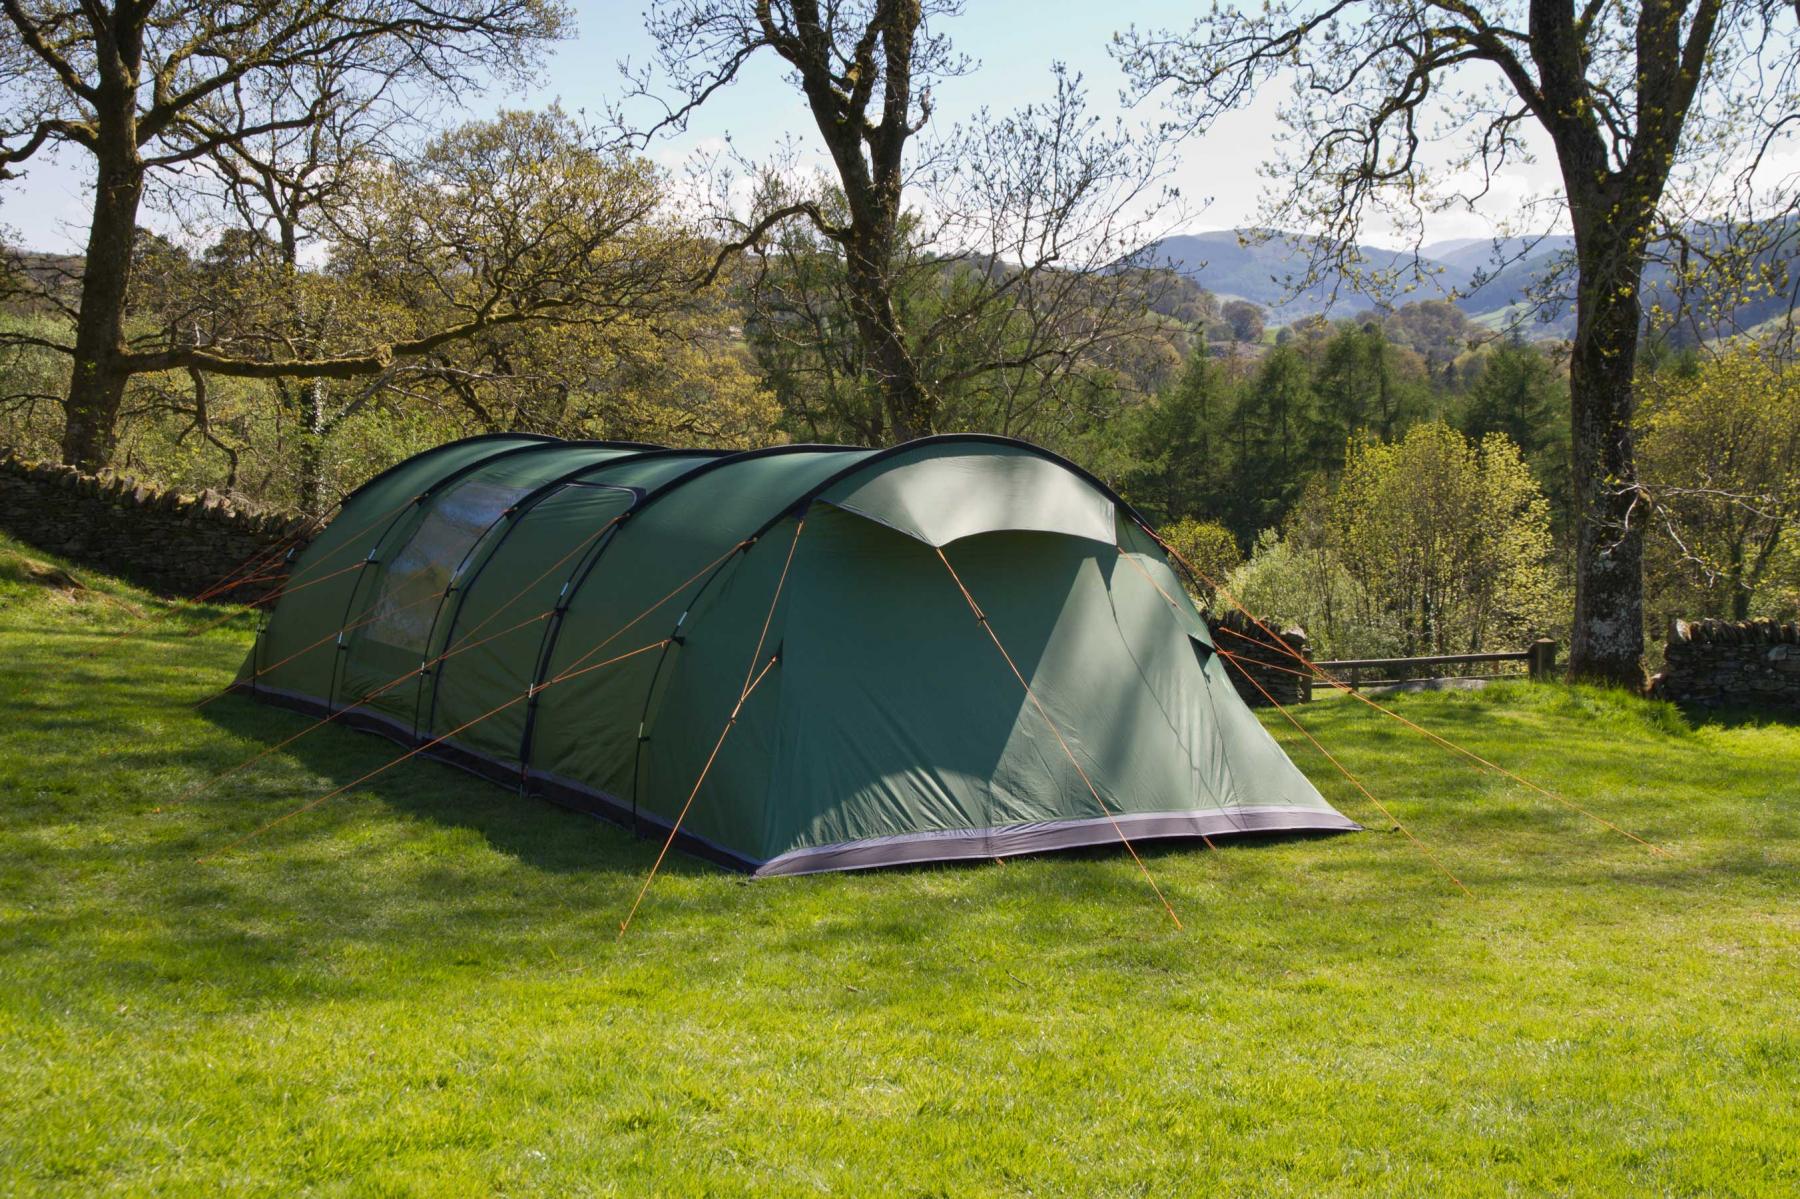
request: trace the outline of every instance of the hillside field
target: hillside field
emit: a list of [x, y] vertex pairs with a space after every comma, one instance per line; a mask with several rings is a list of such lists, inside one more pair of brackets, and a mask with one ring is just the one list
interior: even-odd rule
[[216, 858], [232, 841], [398, 755], [391, 742], [330, 727], [196, 795], [196, 786], [308, 722], [237, 698], [193, 706], [229, 679], [249, 644], [250, 617], [168, 604], [75, 567], [71, 589], [46, 554], [0, 542], [0, 1195], [957, 1195], [1776, 1196], [1800, 1190], [1800, 726], [1738, 718], [1696, 723], [1668, 706], [1552, 684], [1394, 698], [1395, 708], [1666, 848], [1667, 859], [1521, 786], [1480, 772], [1357, 703], [1311, 704], [1298, 715], [1471, 890], [1467, 897], [1275, 714], [1268, 725], [1332, 801], [1370, 829], [1360, 834], [1150, 848], [1144, 858], [1187, 927], [1176, 931], [1125, 854], [1107, 851], [985, 865], [754, 881], [672, 855], [625, 939], [616, 930], [657, 849], [607, 824], [518, 797], [439, 764], [413, 760]]

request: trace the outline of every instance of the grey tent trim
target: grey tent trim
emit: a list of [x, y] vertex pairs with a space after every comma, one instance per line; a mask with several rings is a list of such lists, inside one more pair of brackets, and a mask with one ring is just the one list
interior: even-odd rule
[[[1134, 844], [1160, 840], [1229, 837], [1249, 833], [1325, 833], [1362, 831], [1361, 825], [1335, 812], [1288, 806], [1260, 806], [1201, 814], [1186, 812], [1137, 813], [966, 830], [947, 830], [865, 839], [794, 851], [764, 860], [747, 857], [684, 829], [675, 836], [675, 848], [756, 877], [777, 877], [956, 861], [974, 861], [1076, 849], [1118, 847], [1121, 830]], [[636, 812], [634, 806], [618, 797], [553, 774], [533, 770], [526, 781], [528, 792], [568, 809], [647, 834], [666, 835], [672, 826], [668, 821]], [[489, 781], [511, 786], [519, 783], [517, 767], [459, 745], [452, 737], [422, 754]], [[399, 722], [351, 709], [337, 719], [349, 727], [376, 733], [410, 749], [428, 741]], [[311, 697], [265, 688], [258, 698], [307, 715], [326, 715], [326, 711]]]
[[1231, 813], [1154, 812], [1071, 820], [1038, 822], [970, 830], [946, 830], [868, 839], [792, 851], [756, 866], [756, 876], [776, 876], [921, 864], [935, 861], [988, 859], [1079, 848], [1118, 846], [1122, 832], [1135, 844], [1153, 840], [1222, 837], [1249, 832], [1344, 832], [1361, 830], [1359, 825], [1335, 813], [1328, 814], [1277, 806], [1234, 809]]

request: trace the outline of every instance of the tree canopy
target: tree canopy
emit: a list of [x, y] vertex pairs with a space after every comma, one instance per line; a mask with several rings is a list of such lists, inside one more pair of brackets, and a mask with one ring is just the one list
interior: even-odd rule
[[[66, 404], [65, 460], [88, 466], [103, 465], [109, 456], [126, 381], [133, 373], [189, 365], [128, 347], [125, 326], [138, 213], [150, 175], [217, 158], [264, 137], [317, 126], [341, 107], [405, 107], [408, 83], [475, 89], [490, 73], [519, 70], [563, 28], [566, 12], [555, 0], [259, 0], [248, 3], [188, 0], [165, 4], [126, 0], [70, 6], [31, 0], [6, 0], [3, 10], [8, 36], [0, 40], [0, 178], [8, 177], [47, 145], [64, 144], [89, 154], [94, 170], [94, 199], [72, 344], [54, 343], [74, 358]], [[295, 103], [296, 92], [322, 73], [331, 86], [313, 92], [313, 103]]]
[[[1146, 274], [1134, 270], [1152, 240], [1164, 165], [1159, 141], [1092, 115], [1081, 79], [1058, 70], [1051, 99], [1005, 114], [982, 113], [944, 132], [931, 130], [932, 87], [970, 68], [940, 25], [960, 7], [945, 0], [817, 4], [816, 0], [684, 0], [652, 10], [646, 26], [658, 49], [657, 70], [640, 77], [639, 92], [667, 106], [652, 130], [682, 123], [732, 84], [751, 59], [771, 55], [787, 65], [832, 165], [828, 179], [797, 172], [781, 161], [739, 161], [719, 183], [713, 217], [723, 232], [720, 262], [748, 250], [750, 301], [785, 400], [801, 425], [847, 429], [870, 445], [970, 427], [1022, 434], [1039, 427], [1045, 405], [1092, 392], [1094, 362], [1126, 353], [1144, 328]], [[738, 176], [752, 183], [748, 208], [734, 199]]]

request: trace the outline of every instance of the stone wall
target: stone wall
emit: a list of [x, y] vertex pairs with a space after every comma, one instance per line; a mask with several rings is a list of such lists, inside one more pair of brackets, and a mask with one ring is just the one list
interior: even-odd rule
[[1665, 669], [1651, 680], [1651, 695], [1676, 702], [1709, 707], [1768, 707], [1800, 710], [1800, 623], [1765, 620], [1730, 622], [1709, 620], [1691, 623], [1672, 621], [1665, 651]]
[[[1216, 645], [1231, 655], [1225, 658], [1226, 669], [1241, 697], [1251, 706], [1269, 706], [1271, 698], [1283, 705], [1308, 701], [1311, 697], [1311, 679], [1295, 672], [1305, 670], [1293, 655], [1309, 656], [1306, 632], [1296, 628], [1277, 630], [1270, 626], [1268, 631], [1240, 611], [1234, 610], [1218, 616], [1208, 613], [1207, 621]], [[1271, 631], [1280, 642], [1271, 639]]]
[[0, 449], [0, 529], [34, 546], [167, 594], [188, 597], [199, 595], [242, 567], [280, 551], [267, 568], [241, 572], [244, 582], [221, 593], [217, 598], [247, 603], [281, 586], [287, 547], [304, 544], [311, 522], [295, 514], [260, 512], [211, 492], [190, 495], [146, 485], [108, 472], [92, 476], [63, 465], [23, 460], [10, 450]]

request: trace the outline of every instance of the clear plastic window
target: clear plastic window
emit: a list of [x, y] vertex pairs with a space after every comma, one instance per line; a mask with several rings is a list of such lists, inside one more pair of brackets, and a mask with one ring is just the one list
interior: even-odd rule
[[458, 485], [434, 502], [417, 529], [385, 570], [366, 634], [371, 640], [409, 652], [424, 653], [442, 597], [462, 559], [505, 510], [529, 488], [471, 480]]

